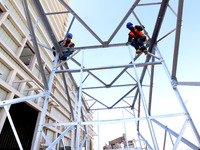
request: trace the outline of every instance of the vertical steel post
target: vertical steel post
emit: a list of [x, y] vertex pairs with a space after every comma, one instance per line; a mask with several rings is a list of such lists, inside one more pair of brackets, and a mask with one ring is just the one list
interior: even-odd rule
[[[125, 138], [127, 146], [128, 150], [129, 150], [129, 146], [128, 141], [126, 127], [126, 123], [124, 122], [125, 137], [126, 139]], [[121, 109], [122, 111], [122, 116], [124, 120], [124, 113], [123, 109]]]
[[48, 104], [50, 95], [50, 93], [52, 86], [55, 73], [57, 61], [58, 61], [59, 54], [57, 52], [55, 58], [53, 65], [53, 68], [50, 76], [49, 83], [49, 91], [46, 92], [46, 95], [42, 111], [40, 119], [38, 126], [36, 137], [35, 139], [37, 140], [34, 141], [34, 145], [33, 150], [38, 150], [39, 148], [41, 136], [43, 128], [43, 125], [45, 118]]
[[161, 59], [162, 57], [162, 65], [170, 82], [174, 92], [175, 92], [176, 95], [178, 99], [183, 111], [184, 111], [191, 126], [195, 135], [196, 139], [198, 143], [199, 148], [200, 146], [200, 137], [198, 132], [189, 113], [185, 105], [180, 93], [179, 92], [179, 91], [176, 85], [173, 85], [172, 79], [171, 78], [170, 73], [164, 60], [161, 54], [161, 53], [158, 48], [156, 44], [155, 46], [154, 46], [156, 50], [160, 56]]
[[[98, 133], [98, 150], [100, 150], [100, 143], [99, 130], [99, 124], [97, 125]], [[97, 111], [97, 121], [99, 121], [99, 111]]]
[[[67, 80], [66, 80], [64, 72], [60, 73], [62, 74], [62, 76], [64, 84], [66, 94], [68, 101], [70, 109], [71, 115], [73, 122], [75, 120], [73, 112], [73, 110], [71, 102], [69, 93], [67, 84]], [[61, 70], [63, 70], [63, 66], [62, 65], [60, 66]]]
[[[140, 149], [142, 150], [142, 146], [139, 133], [139, 130], [137, 126], [137, 121], [135, 121], [135, 126], [137, 133], [138, 138], [140, 146]], [[133, 108], [133, 115], [135, 119], [135, 113]]]
[[135, 63], [133, 57], [132, 52], [130, 46], [130, 45], [128, 46], [130, 55], [132, 61], [134, 72], [136, 77], [139, 90], [139, 91], [141, 95], [143, 105], [144, 109], [148, 124], [151, 135], [152, 140], [154, 145], [155, 150], [159, 150], [159, 149], [156, 138], [153, 128], [153, 126], [151, 120], [149, 118], [148, 110], [145, 98], [141, 84], [138, 76]]
[[167, 131], [165, 131], [164, 139], [163, 150], [165, 150], [166, 141]]
[[184, 0], [179, 0], [178, 11], [177, 18], [176, 33], [175, 39], [174, 54], [173, 60], [172, 73], [172, 78], [175, 79], [176, 79], [176, 75], [177, 65], [178, 59], [179, 45], [180, 41], [181, 27], [182, 20], [183, 4]]
[[84, 51], [82, 51], [82, 62], [81, 66], [80, 79], [79, 92], [79, 96], [78, 111], [77, 125], [77, 129], [76, 144], [76, 150], [79, 150], [80, 133], [81, 114], [82, 104], [82, 87], [83, 73], [83, 69], [84, 55]]
[[[75, 94], [76, 95], [75, 100], [74, 113], [74, 120], [75, 118], [74, 122], [76, 122], [76, 118], [77, 106], [78, 95], [78, 91], [76, 91]], [[72, 131], [72, 135], [71, 148], [74, 149], [74, 142], [75, 136], [76, 126], [74, 126]]]

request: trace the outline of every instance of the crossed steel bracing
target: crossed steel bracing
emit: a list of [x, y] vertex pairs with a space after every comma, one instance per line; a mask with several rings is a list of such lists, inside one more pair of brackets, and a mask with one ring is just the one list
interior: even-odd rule
[[[39, 0], [32, 0], [39, 15], [38, 21], [33, 27], [29, 11], [27, 3], [27, 0], [23, 0], [24, 9], [31, 37], [37, 58], [44, 86], [44, 93], [20, 98], [9, 100], [0, 101], [0, 107], [4, 107], [16, 139], [20, 149], [23, 149], [22, 145], [19, 138], [6, 105], [14, 104], [30, 100], [41, 97], [46, 97], [41, 115], [39, 125], [37, 128], [37, 134], [34, 143], [34, 150], [39, 149], [41, 137], [43, 137], [48, 145], [48, 149], [56, 149], [56, 145], [58, 147], [59, 143], [67, 132], [71, 129], [73, 130], [72, 141], [72, 148], [80, 150], [88, 138], [88, 125], [95, 125], [130, 122], [135, 122], [139, 142], [141, 139], [145, 142], [149, 149], [153, 149], [157, 150], [159, 149], [155, 132], [152, 123], [154, 123], [165, 130], [165, 133], [163, 149], [165, 148], [167, 132], [170, 136], [173, 135], [176, 139], [175, 143], [172, 141], [174, 150], [175, 150], [180, 142], [182, 142], [192, 149], [200, 149], [200, 137], [188, 111], [185, 105], [177, 87], [179, 85], [195, 85], [199, 86], [200, 84], [196, 82], [178, 82], [176, 78], [176, 72], [180, 37], [183, 6], [183, 0], [179, 0], [178, 10], [177, 14], [169, 5], [169, 0], [163, 0], [158, 3], [139, 4], [140, 0], [136, 0], [107, 41], [102, 41], [100, 37], [82, 20], [64, 0], [58, 0], [67, 10], [63, 12], [46, 13], [43, 8]], [[152, 37], [150, 37], [145, 29], [144, 30], [149, 40], [147, 44], [149, 53], [143, 63], [138, 63], [134, 62], [142, 55], [140, 54], [133, 57], [131, 46], [123, 43], [110, 44], [114, 37], [130, 15], [134, 15], [140, 25], [143, 25], [133, 10], [138, 6], [142, 6], [145, 5], [159, 5], [160, 7], [159, 11], [153, 32]], [[81, 68], [79, 69], [69, 69], [67, 60], [65, 61], [59, 61], [58, 57], [62, 55], [62, 49], [58, 42], [50, 25], [47, 15], [56, 15], [61, 13], [70, 13], [73, 17], [66, 34], [68, 33], [75, 19], [76, 19], [97, 39], [100, 45], [80, 47], [75, 48], [75, 53], [69, 58]], [[181, 107], [182, 107], [183, 113], [170, 114], [153, 116], [151, 114], [152, 95], [153, 91], [154, 71], [155, 65], [162, 65], [168, 77], [171, 87], [176, 95]], [[46, 123], [44, 122], [50, 97], [54, 75], [59, 73], [62, 74], [63, 79], [72, 119], [72, 122], [56, 123]], [[109, 47], [117, 47], [119, 46], [124, 46], [128, 47], [131, 60], [131, 62], [125, 65], [107, 66], [92, 68], [84, 68], [84, 51], [90, 49]], [[47, 50], [53, 50], [45, 45], [37, 41], [34, 31], [40, 19], [44, 25], [49, 36], [56, 50], [56, 55], [48, 84], [43, 68], [38, 45], [44, 46]], [[95, 98], [83, 90], [90, 89], [108, 88], [119, 87], [123, 87], [126, 86], [131, 86], [132, 88], [123, 96], [112, 105], [108, 106], [96, 98]], [[172, 73], [171, 75], [158, 47], [157, 48], [157, 43], [175, 31], [175, 42]], [[134, 117], [130, 118], [124, 118], [120, 119], [88, 121], [89, 114], [88, 112], [93, 111], [92, 115], [95, 111], [104, 110], [106, 109], [123, 109], [129, 112]], [[166, 11], [167, 7], [177, 16], [176, 28], [168, 33], [162, 38], [158, 40], [158, 36]], [[178, 117], [181, 116], [185, 116], [185, 121], [179, 134], [175, 132], [156, 120], [160, 118]], [[112, 69], [115, 68], [124, 68], [113, 81], [108, 85], [91, 71], [95, 70]], [[48, 126], [67, 126], [66, 130], [53, 142], [50, 142], [47, 136], [43, 131], [43, 128]], [[130, 68], [133, 68], [136, 83], [132, 84], [114, 85], [115, 82]], [[147, 66], [151, 66], [148, 105], [146, 101], [143, 89], [143, 80], [147, 70]], [[139, 128], [139, 124], [141, 120], [146, 120], [148, 124], [148, 128], [150, 132], [153, 145], [150, 144], [141, 133]], [[75, 88], [76, 98], [74, 110], [73, 110], [70, 98], [70, 92], [67, 86], [66, 72], [68, 74]], [[196, 145], [184, 138], [183, 137], [184, 131], [188, 125], [190, 125], [198, 144]], [[83, 83], [89, 75], [93, 77], [102, 84], [102, 86], [82, 88]], [[135, 95], [131, 105], [123, 99], [135, 90]], [[83, 99], [83, 95], [91, 98], [95, 102], [88, 107]], [[79, 87], [72, 75], [75, 71], [80, 73], [80, 82]], [[86, 134], [80, 146], [80, 127], [83, 126]], [[82, 62], [79, 62], [72, 57], [82, 51]], [[142, 103], [144, 109], [145, 117], [140, 117], [140, 103]], [[126, 102], [128, 106], [117, 107], [116, 105], [122, 101]], [[138, 101], [138, 116], [135, 115], [135, 105]], [[83, 117], [82, 107], [84, 107], [87, 113], [86, 118]], [[141, 75], [139, 76], [137, 69], [139, 67], [143, 68]], [[103, 107], [93, 109], [93, 106], [98, 103]], [[88, 72], [88, 75], [83, 80], [83, 73]], [[77, 106], [78, 106], [78, 116], [75, 115]], [[75, 129], [77, 134], [75, 138]], [[60, 65], [56, 65], [58, 61]]]

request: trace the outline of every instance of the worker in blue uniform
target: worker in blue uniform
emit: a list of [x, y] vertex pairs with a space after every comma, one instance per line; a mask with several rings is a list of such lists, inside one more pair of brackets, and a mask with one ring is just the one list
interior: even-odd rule
[[[72, 41], [71, 43], [71, 40], [73, 36], [71, 33], [69, 33], [67, 34], [67, 38], [64, 42], [64, 40], [59, 41], [58, 43], [65, 48], [66, 48], [66, 51], [63, 51], [63, 54], [61, 58], [60, 56], [60, 60], [66, 60], [68, 56], [69, 57], [74, 51], [74, 49], [73, 49], [75, 45]], [[55, 57], [55, 52], [53, 52], [53, 53]], [[55, 50], [55, 47], [52, 48]]]
[[146, 54], [148, 54], [148, 52], [145, 46], [144, 47], [144, 43], [146, 40], [146, 36], [142, 31], [144, 27], [144, 26], [135, 25], [137, 26], [133, 27], [133, 24], [130, 22], [128, 22], [126, 25], [126, 27], [130, 30], [128, 40], [128, 42], [130, 42], [132, 46], [136, 49], [136, 53], [139, 54], [143, 52]]

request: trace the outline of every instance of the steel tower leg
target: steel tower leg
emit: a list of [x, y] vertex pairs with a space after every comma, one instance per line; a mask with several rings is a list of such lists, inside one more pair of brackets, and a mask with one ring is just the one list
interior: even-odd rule
[[79, 92], [79, 96], [78, 111], [78, 115], [77, 122], [78, 122], [77, 126], [77, 130], [76, 143], [76, 150], [79, 150], [80, 133], [80, 129], [81, 117], [82, 101], [82, 87], [83, 73], [83, 69], [84, 55], [84, 51], [82, 51], [82, 62], [81, 66], [80, 79]]
[[152, 124], [151, 120], [149, 119], [149, 115], [147, 106], [145, 98], [142, 87], [140, 82], [139, 77], [137, 73], [136, 67], [133, 57], [132, 52], [130, 46], [130, 45], [128, 46], [130, 55], [132, 61], [134, 72], [136, 77], [139, 90], [139, 91], [141, 95], [142, 100], [145, 113], [145, 115], [146, 115], [149, 128], [151, 134], [152, 142], [153, 140], [155, 150], [159, 150], [159, 149], [156, 138]]
[[[177, 85], [174, 85], [174, 81], [171, 78], [170, 73], [164, 60], [163, 60], [162, 64], [168, 78], [175, 93], [183, 110], [190, 124], [195, 135], [196, 139], [198, 143], [199, 148], [200, 146], [200, 137], [198, 132], [189, 113], [186, 107], [177, 87]], [[155, 44], [155, 48], [156, 50], [159, 54], [161, 58], [163, 58], [157, 46]]]
[[[139, 129], [137, 129], [137, 121], [135, 121], [135, 126], [137, 133], [138, 138], [140, 146], [140, 149], [142, 150], [142, 146], [139, 134]], [[133, 116], [136, 117], [135, 115], [134, 108], [133, 111]]]
[[48, 104], [50, 95], [50, 93], [52, 86], [55, 73], [57, 61], [58, 61], [59, 54], [57, 53], [55, 58], [52, 71], [50, 76], [49, 83], [49, 91], [47, 91], [43, 107], [39, 123], [36, 136], [36, 140], [34, 142], [34, 146], [33, 150], [38, 150], [39, 148], [41, 136], [43, 128], [43, 126], [46, 114]]
[[[72, 132], [72, 137], [71, 144], [71, 148], [74, 149], [74, 148], [75, 144], [74, 146], [75, 141], [74, 143], [75, 139], [76, 127], [77, 126], [74, 126]], [[79, 92], [75, 91], [75, 96], [76, 94], [75, 101], [74, 114], [74, 116], [75, 120], [74, 120], [76, 123], [76, 119], [77, 105], [78, 93]]]
[[[129, 147], [127, 135], [126, 124], [124, 121], [124, 126], [125, 134], [126, 142], [128, 150], [129, 150]], [[124, 120], [124, 113], [123, 109], [121, 109], [122, 111], [122, 116]]]

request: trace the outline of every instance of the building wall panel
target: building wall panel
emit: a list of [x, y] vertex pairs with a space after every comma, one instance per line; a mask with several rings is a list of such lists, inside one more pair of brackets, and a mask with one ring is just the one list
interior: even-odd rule
[[[14, 88], [17, 90], [18, 90], [20, 83], [13, 83], [12, 86]], [[20, 79], [17, 75], [14, 80], [15, 81], [19, 81]]]
[[12, 39], [2, 28], [1, 26], [0, 28], [0, 38], [11, 50], [15, 53], [17, 51], [18, 47], [17, 45]]
[[7, 92], [1, 88], [0, 89], [0, 100], [2, 100], [6, 99], [8, 92]]
[[[0, 70], [2, 71], [2, 75], [0, 75], [0, 79], [4, 80], [5, 81], [6, 81], [10, 72], [10, 68], [9, 70], [8, 67], [4, 64], [1, 62], [0, 63]], [[0, 54], [1, 54], [1, 53], [0, 52]]]
[[53, 132], [49, 130], [47, 130], [47, 136], [49, 140], [49, 141], [53, 142], [54, 140], [54, 132]]
[[[14, 80], [28, 80], [32, 79], [37, 84], [43, 88], [43, 85], [39, 69], [37, 62], [33, 59], [31, 63], [31, 67], [24, 64], [20, 59], [21, 52], [22, 52], [27, 42], [32, 49], [33, 49], [32, 41], [31, 43], [30, 38], [28, 27], [26, 21], [22, 4], [22, 0], [0, 0], [0, 6], [3, 2], [2, 8], [5, 6], [4, 10], [6, 14], [4, 18], [0, 22], [0, 70], [4, 73], [0, 77], [0, 79], [3, 84], [9, 84], [2, 88], [0, 86], [0, 98], [4, 99], [8, 98], [8, 93], [4, 90], [12, 91], [11, 95], [21, 97], [28, 95], [33, 95], [44, 92], [42, 90], [24, 91], [26, 89], [35, 88], [35, 83], [26, 81], [21, 83], [13, 83]], [[71, 122], [71, 115], [69, 106], [68, 101], [66, 97], [65, 90], [63, 85], [62, 76], [57, 74], [56, 77], [55, 92], [52, 92], [52, 97], [59, 105], [58, 107], [54, 105], [48, 105], [47, 115], [46, 122]], [[49, 15], [48, 17], [52, 24], [52, 29], [56, 32], [57, 40], [61, 40], [63, 38], [66, 31], [66, 24], [68, 20], [68, 14], [61, 14], [50, 17]], [[51, 41], [43, 25], [41, 19], [35, 31], [38, 41], [49, 47], [53, 47]], [[42, 59], [43, 67], [48, 69], [50, 73], [53, 64], [51, 59], [54, 59], [52, 52], [40, 46], [39, 45], [39, 49]], [[44, 0], [46, 1], [41, 1], [46, 12], [55, 11], [56, 8], [58, 12], [59, 11], [67, 11], [58, 1], [48, 3], [48, 0]], [[55, 135], [60, 134], [66, 127], [52, 127], [48, 128], [47, 137], [53, 140], [55, 139]], [[31, 100], [27, 102], [39, 111], [41, 111], [44, 104], [44, 98], [39, 98], [36, 100]], [[33, 25], [34, 25], [38, 18], [38, 15], [31, 0], [28, 0], [29, 8]], [[71, 142], [70, 137], [72, 136], [71, 131], [64, 136], [65, 146], [70, 146]], [[72, 107], [74, 107], [75, 94], [71, 92], [70, 96], [72, 101]], [[69, 91], [73, 90], [72, 82], [69, 79], [68, 84]], [[53, 5], [57, 4], [57, 7], [46, 5]], [[1, 117], [0, 122], [1, 124]]]
[[[20, 16], [18, 15], [16, 10], [13, 6], [11, 2], [16, 0], [9, 1], [11, 0], [2, 0], [4, 4], [5, 4], [8, 9], [10, 14], [11, 14], [11, 17], [12, 15], [14, 19], [17, 20], [18, 23], [23, 30], [27, 37], [28, 36], [29, 38], [29, 31], [27, 25], [25, 25], [25, 24], [22, 20]], [[17, 0], [16, 2], [19, 4], [22, 4]]]
[[6, 19], [4, 23], [11, 31], [14, 35], [19, 41], [23, 41], [21, 40], [23, 39], [21, 35], [14, 26], [9, 19]]

